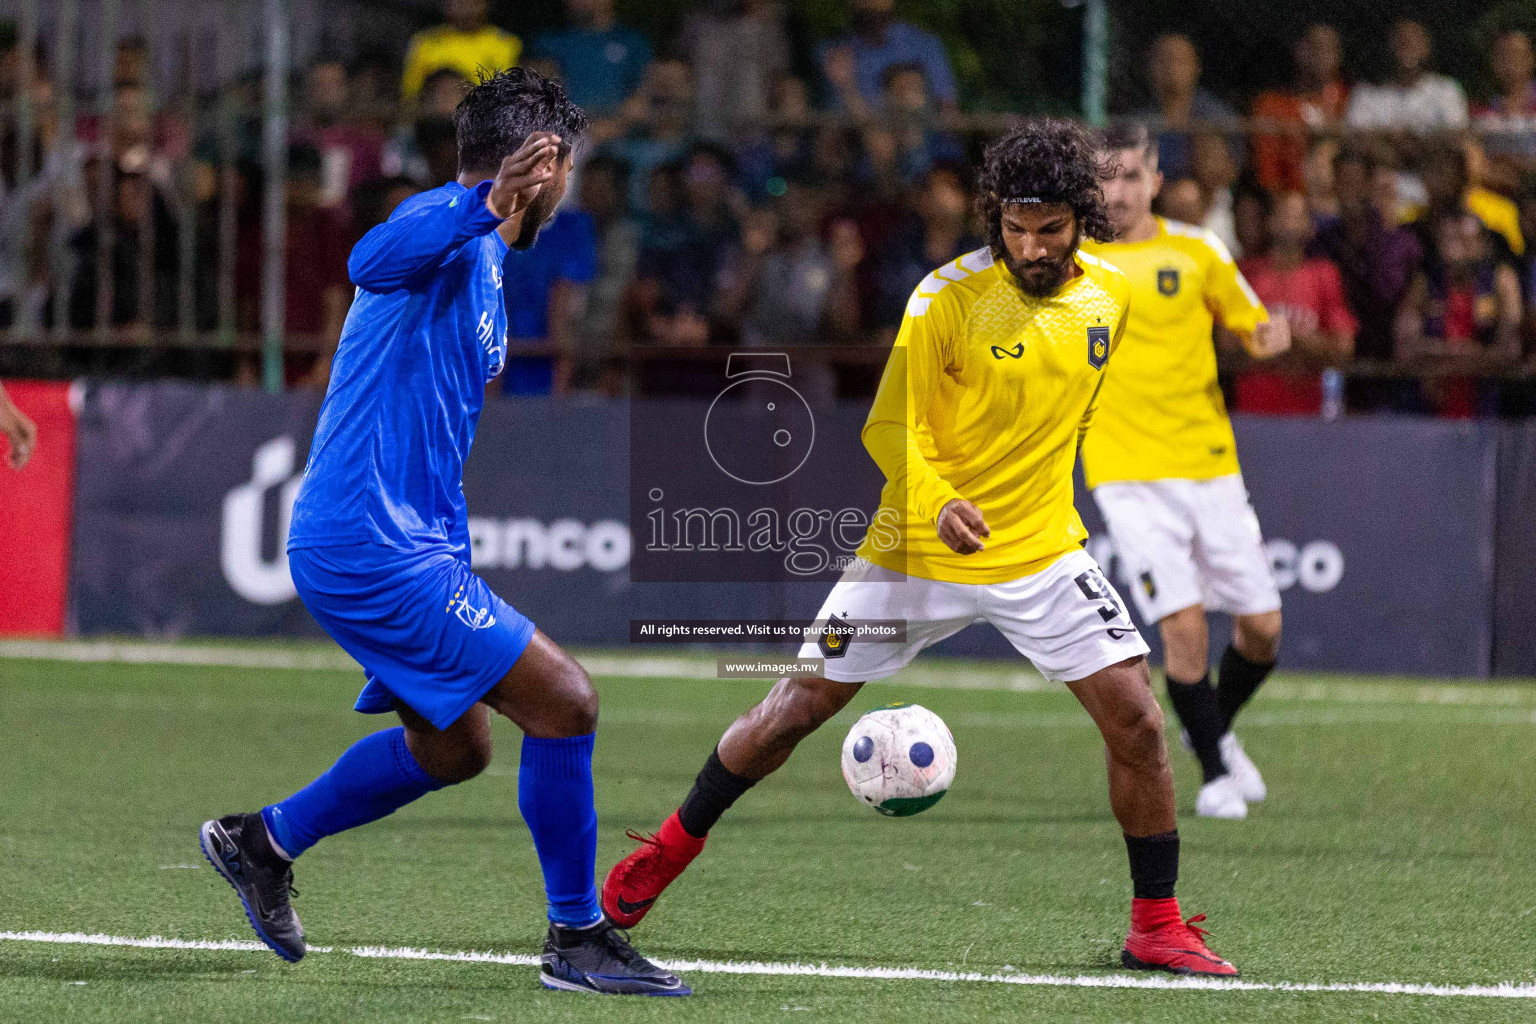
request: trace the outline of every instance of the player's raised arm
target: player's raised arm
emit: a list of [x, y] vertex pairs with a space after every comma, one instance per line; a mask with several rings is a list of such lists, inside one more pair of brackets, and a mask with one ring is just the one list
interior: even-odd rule
[[861, 436], [868, 451], [888, 479], [902, 482], [910, 512], [921, 520], [936, 521], [945, 505], [962, 497], [924, 458], [916, 436], [916, 425], [927, 411], [946, 363], [944, 337], [949, 321], [945, 304], [916, 294], [903, 320]]
[[531, 134], [518, 150], [503, 160], [494, 180], [483, 180], [466, 194], [418, 203], [402, 211], [367, 233], [355, 246], [347, 263], [352, 283], [368, 291], [387, 292], [408, 286], [418, 275], [440, 265], [444, 258], [471, 240], [497, 229], [503, 222], [525, 210], [542, 185], [553, 177], [559, 156], [559, 137], [547, 131]]

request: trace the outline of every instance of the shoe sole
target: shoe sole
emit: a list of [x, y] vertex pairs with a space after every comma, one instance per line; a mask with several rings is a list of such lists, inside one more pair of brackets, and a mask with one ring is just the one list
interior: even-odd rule
[[541, 971], [539, 976], [542, 985], [546, 988], [557, 991], [568, 991], [603, 996], [681, 997], [692, 995], [691, 987], [684, 985], [676, 989], [629, 992], [608, 992], [586, 985], [582, 985], [556, 978]]
[[1127, 949], [1121, 949], [1121, 962], [1123, 967], [1133, 970], [1146, 971], [1162, 971], [1179, 976], [1190, 977], [1240, 978], [1240, 974], [1235, 971], [1231, 972], [1201, 971], [1186, 967], [1181, 968], [1164, 965], [1150, 964], [1139, 959]]
[[204, 823], [199, 832], [199, 846], [205, 858], [214, 869], [233, 889], [240, 900], [248, 921], [259, 939], [280, 958], [289, 963], [295, 963], [302, 959], [303, 954], [294, 955], [284, 949], [263, 930], [247, 899], [212, 847], [211, 831], [217, 822], [210, 821]]

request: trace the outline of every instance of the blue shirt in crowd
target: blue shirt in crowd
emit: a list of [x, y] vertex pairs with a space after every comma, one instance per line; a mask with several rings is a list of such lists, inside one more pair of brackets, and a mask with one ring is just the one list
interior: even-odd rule
[[879, 106], [883, 88], [882, 76], [889, 67], [913, 63], [922, 67], [930, 94], [939, 102], [953, 103], [958, 101], [958, 90], [952, 68], [942, 43], [938, 38], [908, 23], [897, 21], [887, 27], [882, 42], [871, 45], [862, 36], [854, 35], [820, 44], [817, 49], [818, 67], [822, 64], [829, 49], [845, 46], [852, 48], [855, 65], [855, 80], [860, 93], [869, 104]]
[[651, 47], [645, 36], [630, 28], [615, 25], [602, 31], [575, 28], [542, 33], [534, 39], [533, 56], [551, 59], [559, 66], [563, 84], [571, 100], [589, 112], [606, 113], [614, 111], [639, 85], [645, 68], [651, 60]]
[[[549, 336], [549, 297], [556, 283], [588, 284], [595, 279], [597, 270], [597, 243], [595, 222], [586, 210], [563, 209], [542, 229], [534, 246], [526, 250], [508, 249], [503, 262], [503, 295], [508, 325], [507, 336], [514, 341], [546, 341]], [[508, 361], [502, 388], [509, 394], [548, 394], [553, 387], [553, 361], [548, 357], [514, 355]]]
[[468, 559], [468, 535], [461, 473], [483, 405], [485, 384], [504, 368], [506, 349], [506, 316], [502, 299], [502, 263], [508, 248], [495, 231], [501, 222], [486, 206], [490, 180], [470, 190], [454, 182], [408, 199], [356, 244], [348, 261], [349, 278], [358, 288], [343, 330], [289, 532], [288, 549], [371, 542], [406, 551], [447, 551]]

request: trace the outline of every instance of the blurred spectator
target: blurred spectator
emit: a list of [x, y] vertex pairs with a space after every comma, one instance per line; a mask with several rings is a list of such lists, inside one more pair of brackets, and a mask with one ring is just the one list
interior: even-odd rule
[[1195, 134], [1192, 152], [1192, 176], [1199, 189], [1201, 206], [1205, 215], [1198, 223], [1215, 234], [1225, 244], [1235, 257], [1242, 257], [1243, 250], [1235, 232], [1232, 185], [1237, 181], [1237, 170], [1225, 139], [1215, 133], [1203, 132]]
[[643, 34], [616, 21], [613, 0], [564, 0], [569, 28], [541, 33], [533, 42], [534, 56], [553, 61], [559, 72], [559, 78], [571, 99], [590, 114], [600, 116], [614, 113], [638, 88], [651, 57], [651, 46]]
[[[602, 149], [622, 160], [631, 170], [630, 205], [635, 212], [644, 212], [648, 205], [647, 191], [652, 170], [660, 165], [680, 160], [692, 141], [691, 128], [694, 107], [691, 75], [688, 65], [677, 59], [654, 62], [647, 70], [640, 89], [627, 105], [626, 116], [634, 122], [625, 135], [606, 144]], [[632, 119], [628, 112], [631, 108], [634, 112]]]
[[814, 146], [815, 131], [809, 124], [809, 92], [804, 80], [785, 73], [776, 79], [771, 90], [766, 123], [761, 123], [737, 146], [738, 174], [743, 186], [755, 200], [766, 198], [770, 179], [805, 176], [809, 172]]
[[[1414, 281], [1396, 322], [1397, 358], [1412, 369], [1452, 368], [1467, 371], [1487, 371], [1511, 367], [1520, 360], [1520, 286], [1515, 269], [1495, 256], [1490, 233], [1467, 211], [1443, 210], [1434, 215], [1430, 224], [1437, 252]], [[1429, 409], [1441, 416], [1459, 418], [1493, 413], [1498, 389], [1492, 383], [1458, 375], [1436, 376], [1420, 381], [1420, 390]]]
[[1423, 208], [1406, 212], [1404, 218], [1417, 235], [1427, 257], [1433, 259], [1436, 234], [1433, 224], [1440, 215], [1455, 212], [1470, 212], [1495, 235], [1496, 256], [1503, 262], [1514, 262], [1525, 253], [1525, 243], [1520, 229], [1518, 207], [1506, 198], [1472, 183], [1466, 147], [1439, 146], [1428, 149], [1423, 166], [1422, 175], [1427, 201]]
[[1339, 268], [1325, 258], [1306, 255], [1313, 236], [1313, 222], [1304, 195], [1292, 190], [1279, 195], [1267, 220], [1267, 242], [1263, 256], [1250, 256], [1239, 263], [1243, 275], [1272, 315], [1285, 315], [1291, 325], [1294, 353], [1281, 358], [1293, 366], [1245, 370], [1236, 382], [1237, 408], [1245, 412], [1287, 415], [1317, 415], [1323, 408], [1322, 377], [1316, 366], [1346, 364], [1353, 356], [1357, 323], [1346, 303]]
[[1473, 108], [1473, 120], [1489, 153], [1519, 159], [1526, 167], [1536, 163], [1536, 62], [1530, 38], [1526, 32], [1516, 29], [1503, 32], [1494, 40], [1489, 61], [1498, 92]]
[[1335, 160], [1339, 152], [1339, 142], [1333, 138], [1323, 138], [1313, 143], [1308, 150], [1303, 165], [1303, 192], [1307, 200], [1309, 210], [1317, 221], [1338, 216], [1337, 202], [1334, 192], [1333, 169]]
[[412, 179], [402, 176], [371, 179], [359, 185], [352, 195], [351, 203], [353, 212], [351, 238], [353, 244], [375, 226], [385, 222], [399, 205], [411, 196], [421, 191], [421, 187]]
[[457, 177], [457, 132], [451, 116], [428, 115], [403, 128], [384, 148], [381, 168], [386, 176], [404, 176], [424, 187], [436, 187]]
[[[722, 274], [716, 312], [728, 324], [740, 323], [740, 343], [747, 347], [819, 344], [856, 337], [860, 323], [856, 269], [865, 254], [856, 225], [843, 219], [831, 224], [828, 242], [823, 241], [817, 228], [824, 208], [818, 190], [796, 181], [768, 206], [749, 213], [739, 246], [733, 250]], [[796, 366], [796, 389], [815, 406], [835, 398], [835, 377], [824, 363]]]
[[[1379, 168], [1376, 158], [1366, 151], [1346, 149], [1334, 161], [1334, 187], [1340, 216], [1322, 225], [1312, 248], [1315, 254], [1328, 257], [1340, 270], [1347, 302], [1359, 325], [1355, 349], [1356, 357], [1381, 361], [1394, 358], [1393, 324], [1399, 307], [1420, 265], [1423, 251], [1415, 235], [1381, 214], [1380, 192], [1395, 185], [1390, 168]], [[1351, 382], [1351, 408], [1373, 409], [1389, 401], [1389, 389], [1366, 380]]]
[[1237, 192], [1233, 204], [1233, 231], [1238, 244], [1238, 250], [1249, 258], [1265, 255], [1267, 249], [1269, 234], [1267, 222], [1270, 210], [1269, 194], [1261, 189], [1245, 188]]
[[443, 0], [443, 10], [446, 23], [419, 31], [412, 36], [408, 45], [401, 82], [401, 97], [408, 102], [416, 100], [429, 74], [443, 67], [455, 70], [466, 79], [473, 80], [483, 71], [489, 73], [515, 66], [522, 51], [522, 42], [517, 36], [490, 25], [487, 21], [488, 0]]
[[612, 378], [627, 339], [624, 318], [624, 302], [635, 276], [640, 244], [640, 226], [626, 213], [627, 168], [618, 159], [597, 155], [583, 165], [578, 179], [579, 207], [591, 216], [596, 236], [596, 271], [575, 331], [572, 379], [573, 388], [595, 387], [608, 393], [619, 390]]
[[688, 15], [682, 34], [682, 50], [691, 65], [696, 86], [699, 116], [698, 130], [704, 137], [726, 142], [737, 129], [754, 126], [769, 114], [775, 84], [790, 71], [791, 56], [781, 0], [714, 0], [702, 11]]
[[400, 127], [384, 148], [381, 157], [381, 172], [387, 176], [403, 175], [427, 187], [436, 187], [455, 177], [457, 172], [456, 130], [453, 120], [456, 107], [470, 87], [469, 79], [452, 68], [440, 68], [427, 76], [420, 92], [414, 121]]
[[327, 208], [344, 208], [352, 191], [363, 181], [379, 177], [385, 137], [371, 121], [352, 116], [352, 98], [347, 70], [339, 60], [319, 60], [306, 72], [304, 103], [296, 115], [290, 141], [312, 145], [320, 153], [322, 164], [320, 205]]
[[[175, 325], [174, 284], [178, 253], [174, 243], [175, 227], [162, 196], [147, 175], [138, 170], [127, 170], [100, 156], [93, 156], [84, 163], [84, 182], [90, 218], [71, 240], [75, 269], [68, 300], [68, 324], [79, 331], [97, 326], [99, 313], [105, 312], [105, 324], [112, 326], [138, 324], [166, 329]], [[102, 207], [101, 176], [110, 175], [107, 205]], [[99, 265], [100, 245], [107, 244], [105, 269]], [[141, 257], [144, 245], [153, 250], [153, 257], [147, 264]], [[103, 240], [103, 233], [110, 233], [110, 241]]]
[[899, 325], [912, 292], [929, 272], [985, 244], [970, 228], [971, 199], [964, 184], [964, 167], [959, 164], [939, 164], [927, 172], [911, 197], [908, 214], [890, 237], [872, 251], [869, 300], [870, 326], [892, 333]]
[[1432, 40], [1427, 30], [1418, 22], [1404, 19], [1396, 22], [1391, 30], [1390, 44], [1395, 66], [1393, 79], [1380, 85], [1360, 84], [1355, 88], [1346, 113], [1346, 124], [1355, 129], [1382, 129], [1424, 133], [1465, 127], [1468, 123], [1467, 101], [1460, 84], [1448, 77], [1428, 71], [1432, 52]]
[[1237, 116], [1231, 107], [1198, 84], [1201, 72], [1200, 57], [1193, 42], [1186, 36], [1179, 34], [1165, 34], [1154, 41], [1148, 53], [1149, 68], [1154, 104], [1139, 115], [1148, 120], [1157, 140], [1159, 163], [1166, 180], [1175, 181], [1193, 176], [1193, 139], [1189, 127], [1236, 122]]
[[[330, 367], [350, 303], [352, 290], [346, 267], [351, 238], [341, 214], [321, 205], [323, 172], [321, 155], [312, 145], [290, 145], [285, 184], [285, 326], [290, 350], [285, 355], [285, 378], [288, 383], [324, 390], [328, 383]], [[236, 296], [243, 309], [243, 328], [252, 331], [260, 325], [262, 228], [258, 219], [236, 252]]]
[[1165, 185], [1158, 196], [1156, 204], [1159, 213], [1166, 218], [1190, 224], [1198, 225], [1205, 219], [1206, 210], [1198, 183], [1193, 178], [1183, 178]]
[[[535, 244], [527, 250], [508, 249], [503, 266], [502, 290], [508, 321], [508, 360], [500, 384], [507, 395], [543, 395], [565, 392], [569, 385], [576, 331], [589, 285], [597, 274], [596, 234], [592, 215], [567, 204], [542, 229]], [[519, 348], [536, 350], [519, 355]]]
[[923, 175], [936, 161], [965, 159], [964, 146], [953, 134], [938, 130], [939, 111], [932, 102], [923, 68], [916, 64], [897, 64], [888, 68], [883, 77], [882, 110], [886, 116], [865, 128], [864, 146], [869, 165], [868, 176], [877, 180], [884, 178], [907, 185]]
[[116, 46], [113, 73], [113, 87], [130, 86], [153, 90], [153, 84], [150, 72], [150, 55], [148, 42], [143, 36], [135, 35], [119, 39]]
[[1341, 45], [1337, 30], [1328, 24], [1314, 23], [1306, 28], [1293, 48], [1295, 80], [1289, 89], [1264, 91], [1255, 98], [1252, 110], [1253, 118], [1272, 123], [1277, 130], [1256, 133], [1252, 140], [1254, 167], [1258, 182], [1268, 190], [1305, 190], [1304, 166], [1309, 147], [1309, 133], [1333, 131], [1343, 119], [1350, 90], [1340, 77]]
[[893, 65], [915, 64], [922, 68], [928, 88], [942, 108], [952, 111], [958, 107], [958, 89], [950, 62], [942, 44], [938, 38], [906, 22], [895, 20], [893, 0], [850, 0], [851, 34], [818, 45], [817, 58], [835, 106], [857, 113], [866, 108], [876, 108], [881, 104], [884, 74]]

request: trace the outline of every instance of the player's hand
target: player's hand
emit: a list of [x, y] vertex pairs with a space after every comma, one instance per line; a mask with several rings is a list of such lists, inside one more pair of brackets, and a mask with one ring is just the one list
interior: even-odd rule
[[560, 136], [551, 132], [535, 132], [512, 154], [504, 158], [486, 200], [489, 211], [503, 220], [511, 218], [527, 207], [542, 186], [554, 177], [559, 153]]
[[19, 471], [27, 464], [35, 447], [37, 433], [35, 424], [24, 414], [0, 394], [0, 434], [7, 438], [10, 448], [8, 461], [12, 469]]
[[1273, 317], [1256, 328], [1249, 341], [1248, 349], [1250, 355], [1257, 359], [1270, 359], [1282, 354], [1291, 348], [1292, 340], [1289, 320], [1282, 314]]
[[953, 499], [942, 508], [937, 520], [938, 533], [942, 541], [955, 552], [961, 554], [970, 554], [985, 549], [984, 539], [990, 536], [990, 531], [979, 508], [973, 503], [963, 499]]

